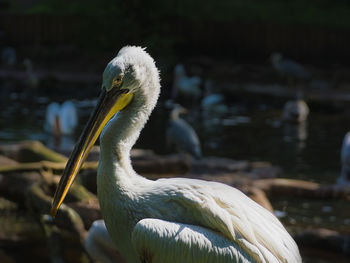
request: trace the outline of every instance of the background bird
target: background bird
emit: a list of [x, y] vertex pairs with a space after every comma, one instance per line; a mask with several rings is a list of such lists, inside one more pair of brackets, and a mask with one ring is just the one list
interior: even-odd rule
[[305, 101], [299, 98], [298, 99], [289, 101], [288, 100], [284, 106], [282, 119], [286, 121], [294, 122], [298, 123], [306, 121], [308, 117], [309, 113], [309, 108]]
[[349, 184], [350, 182], [350, 132], [347, 132], [345, 136], [344, 137], [341, 150], [341, 166], [342, 166], [341, 170], [341, 174], [337, 181], [338, 184]]
[[174, 146], [178, 152], [190, 154], [193, 158], [200, 159], [201, 157], [201, 148], [199, 139], [194, 129], [184, 120], [180, 118], [180, 114], [187, 113], [187, 110], [178, 104], [173, 104], [171, 112], [169, 118], [166, 133], [166, 138], [168, 147]]
[[129, 262], [203, 262], [203, 258], [209, 259], [208, 262], [279, 262], [300, 263], [301, 260], [297, 245], [275, 216], [236, 189], [224, 184], [193, 179], [177, 178], [161, 179], [153, 181], [136, 174], [131, 165], [130, 152], [147, 120], [156, 104], [160, 91], [159, 73], [152, 58], [140, 47], [124, 47], [107, 66], [103, 74], [102, 92], [97, 106], [68, 162], [55, 194], [50, 215], [55, 216], [57, 211], [88, 153], [101, 133], [100, 143], [101, 149], [97, 180], [97, 191], [103, 217], [110, 235], [124, 258]]
[[77, 110], [74, 104], [70, 101], [66, 101], [61, 105], [56, 102], [51, 103], [47, 106], [46, 111], [44, 129], [55, 136], [68, 135], [73, 133], [78, 124], [78, 117]]
[[201, 101], [201, 106], [202, 116], [206, 118], [220, 117], [228, 113], [229, 109], [225, 103], [225, 99], [223, 94], [213, 92], [212, 82], [210, 80], [206, 80], [204, 84], [204, 96]]
[[201, 82], [201, 78], [197, 76], [194, 76], [190, 77], [186, 75], [185, 69], [183, 65], [181, 64], [177, 64], [174, 69], [174, 76], [172, 92], [172, 99], [176, 100], [179, 96], [185, 99], [193, 102], [194, 101], [198, 101], [202, 94], [202, 92], [200, 88]]
[[289, 86], [293, 86], [295, 82], [295, 80], [302, 80], [306, 81], [311, 79], [311, 73], [309, 72], [301, 65], [292, 60], [288, 59], [284, 59], [282, 55], [279, 53], [274, 53], [270, 56], [270, 60], [274, 69], [280, 74], [285, 77], [286, 77], [288, 82]]
[[105, 224], [103, 220], [94, 221], [89, 230], [86, 238], [84, 242], [84, 246], [89, 255], [94, 261], [102, 263], [111, 263], [122, 262], [120, 256], [117, 251], [117, 249], [108, 232], [106, 228]]
[[31, 92], [35, 91], [37, 88], [39, 84], [39, 79], [37, 75], [35, 73], [33, 69], [33, 65], [31, 60], [27, 58], [23, 62], [24, 67], [25, 65], [26, 74], [25, 78], [25, 82], [30, 91]]

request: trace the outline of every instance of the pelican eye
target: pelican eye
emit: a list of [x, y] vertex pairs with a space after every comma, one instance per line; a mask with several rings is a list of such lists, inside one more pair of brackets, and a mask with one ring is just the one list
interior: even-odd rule
[[123, 81], [123, 77], [122, 76], [118, 76], [114, 78], [112, 83], [112, 87], [120, 87]]

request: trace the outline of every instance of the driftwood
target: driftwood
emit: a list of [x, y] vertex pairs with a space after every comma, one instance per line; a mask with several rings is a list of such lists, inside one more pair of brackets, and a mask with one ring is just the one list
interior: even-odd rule
[[[179, 157], [175, 156], [166, 156], [151, 160], [137, 160], [133, 161], [133, 167], [135, 171], [141, 174], [154, 173], [175, 173], [182, 174], [186, 173], [189, 169], [189, 165], [186, 161]], [[28, 172], [33, 171], [47, 170], [52, 171], [55, 173], [62, 173], [66, 165], [66, 162], [59, 163], [50, 161], [38, 161], [40, 162], [28, 163], [20, 163], [16, 164], [4, 165], [0, 166], [0, 173]], [[85, 162], [80, 170], [96, 170], [98, 166], [98, 162]]]
[[[5, 173], [24, 172], [37, 171], [44, 170], [49, 171], [53, 171], [56, 173], [62, 173], [66, 165], [66, 161], [64, 162], [41, 161], [39, 161], [39, 162], [27, 163], [23, 163], [8, 165], [4, 165], [0, 166], [0, 173], [5, 174]], [[99, 163], [95, 162], [85, 162], [82, 168], [80, 169], [97, 169]]]

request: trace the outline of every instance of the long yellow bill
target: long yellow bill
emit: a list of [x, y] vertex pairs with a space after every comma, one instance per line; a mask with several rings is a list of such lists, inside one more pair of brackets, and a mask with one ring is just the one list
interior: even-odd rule
[[116, 87], [107, 92], [103, 89], [95, 109], [81, 135], [68, 161], [55, 193], [50, 213], [52, 217], [55, 217], [58, 210], [81, 167], [105, 125], [115, 114], [129, 104], [133, 96], [125, 89], [120, 89]]

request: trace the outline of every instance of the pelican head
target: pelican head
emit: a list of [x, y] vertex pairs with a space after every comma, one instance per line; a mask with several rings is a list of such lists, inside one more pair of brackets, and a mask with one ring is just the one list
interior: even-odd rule
[[153, 59], [145, 50], [139, 47], [128, 46], [121, 49], [115, 58], [109, 62], [103, 73], [102, 90], [95, 109], [83, 131], [68, 161], [54, 196], [52, 207], [50, 213], [54, 218], [69, 189], [91, 149], [104, 128], [111, 118], [119, 112], [133, 104], [143, 104], [143, 111], [151, 112], [155, 105], [159, 95], [160, 90], [159, 75]]

